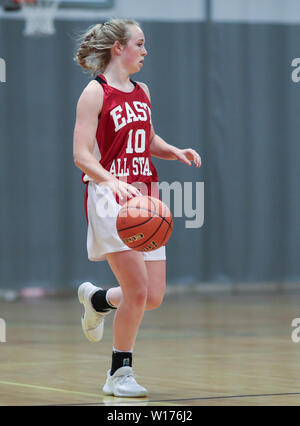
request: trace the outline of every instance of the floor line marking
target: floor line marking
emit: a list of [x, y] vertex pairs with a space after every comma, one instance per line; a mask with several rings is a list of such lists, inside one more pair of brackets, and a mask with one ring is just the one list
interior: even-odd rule
[[[88, 393], [86, 392], [74, 391], [56, 388], [40, 386], [14, 382], [4, 381], [0, 381], [0, 384], [14, 386], [23, 387], [42, 390], [53, 391], [64, 393], [74, 394], [78, 395], [91, 396], [95, 397], [100, 398], [100, 402], [90, 403], [85, 403], [85, 405], [88, 404], [105, 404], [101, 400], [102, 396], [99, 392], [99, 394]], [[143, 401], [144, 400], [137, 401], [133, 401], [131, 400], [132, 403], [138, 403]], [[163, 404], [163, 402], [161, 402], [157, 401], [158, 404]], [[150, 402], [151, 401], [148, 400], [144, 401], [146, 403]], [[69, 405], [67, 404], [57, 404], [58, 405]], [[170, 404], [173, 405], [178, 405], [176, 404]], [[56, 404], [52, 404], [52, 405], [56, 405]], [[121, 400], [120, 403], [122, 402]], [[79, 405], [81, 404], [76, 404]]]
[[35, 389], [51, 391], [74, 394], [94, 397], [101, 398], [101, 394], [96, 394], [84, 392], [77, 391], [73, 391], [69, 390], [56, 388], [33, 385], [28, 384], [20, 383], [5, 381], [0, 381], [0, 384], [13, 386], [24, 387]]
[[[247, 394], [222, 396], [202, 397], [187, 398], [183, 398], [164, 400], [160, 400], [160, 402], [177, 401], [187, 401], [208, 400], [221, 399], [238, 398], [257, 397], [278, 396], [288, 396], [299, 395], [300, 397], [300, 392], [288, 392], [284, 393], [275, 393], [255, 394]], [[148, 402], [156, 402], [155, 400], [151, 401], [150, 399]]]
[[[154, 400], [148, 400], [144, 402], [151, 403], [155, 402], [163, 405], [164, 402], [187, 401], [208, 400], [217, 399], [221, 399], [255, 397], [280, 396], [286, 396], [299, 395], [300, 397], [300, 392], [288, 392], [284, 393], [275, 393], [253, 394], [248, 394], [221, 396], [204, 397], [186, 398], [181, 398], [162, 400], [158, 401]], [[97, 394], [77, 391], [73, 391], [64, 389], [48, 387], [27, 384], [14, 382], [4, 381], [0, 381], [0, 384], [13, 386], [24, 387], [35, 389], [51, 391], [80, 395], [91, 396], [101, 398], [101, 394]], [[101, 399], [98, 403], [102, 403]]]
[[[170, 406], [183, 406], [180, 404], [173, 404], [169, 401], [177, 402], [183, 401], [187, 402], [189, 401], [210, 400], [227, 399], [234, 398], [255, 397], [278, 396], [300, 395], [300, 392], [289, 392], [291, 393], [286, 393], [264, 394], [253, 394], [221, 396], [213, 397], [185, 398], [165, 400], [149, 400], [145, 401], [146, 405], [153, 403], [157, 405]], [[51, 404], [51, 406], [63, 406], [67, 405], [71, 406], [84, 405], [96, 405], [94, 404], [103, 405], [109, 405], [102, 401], [98, 403], [96, 402], [86, 403], [78, 404], [80, 403], [62, 404]], [[137, 401], [135, 400], [130, 402], [132, 406], [139, 406], [139, 402], [140, 403], [144, 401]], [[124, 399], [124, 403], [128, 402], [128, 399]], [[123, 401], [115, 401], [120, 403], [121, 406]], [[117, 403], [113, 404], [114, 405], [118, 405]], [[112, 398], [112, 402], [114, 402]]]

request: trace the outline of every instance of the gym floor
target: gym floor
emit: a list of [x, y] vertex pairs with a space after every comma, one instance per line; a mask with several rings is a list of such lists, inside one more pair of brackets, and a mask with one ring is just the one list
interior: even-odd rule
[[82, 333], [80, 319], [82, 308], [75, 296], [71, 298], [50, 298], [0, 302], [0, 317], [6, 321], [6, 342], [0, 343], [0, 405], [103, 405], [195, 406], [218, 405], [300, 405], [300, 367], [299, 358], [300, 344], [292, 340], [292, 331], [297, 335], [297, 330], [291, 326], [292, 320], [299, 316], [300, 293], [296, 291], [284, 294], [263, 292], [243, 294], [210, 293], [172, 294], [167, 295], [162, 306], [157, 310], [145, 313], [135, 347], [134, 368], [139, 382], [149, 390], [149, 398], [124, 399], [104, 396], [101, 391], [111, 359], [113, 314], [107, 317], [103, 341], [96, 344], [89, 343]]

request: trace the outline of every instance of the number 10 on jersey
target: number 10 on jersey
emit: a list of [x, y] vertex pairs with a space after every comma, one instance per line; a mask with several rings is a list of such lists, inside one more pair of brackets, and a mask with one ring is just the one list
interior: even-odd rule
[[[126, 152], [128, 154], [138, 153], [142, 153], [146, 150], [145, 149], [146, 134], [144, 129], [139, 129], [135, 132], [134, 143], [133, 140], [133, 134], [134, 130], [132, 128], [129, 132], [128, 137]], [[134, 144], [134, 150], [133, 147], [133, 142]]]
[[[141, 175], [144, 176], [151, 176], [152, 172], [150, 168], [149, 158], [142, 155], [132, 157], [129, 162], [127, 157], [114, 159], [111, 165], [110, 170], [111, 173], [118, 177], [130, 176], [131, 172], [135, 176]], [[144, 129], [139, 129], [134, 132], [132, 128], [128, 133], [128, 137], [126, 149], [126, 154], [142, 154], [145, 152], [146, 144], [146, 133]]]

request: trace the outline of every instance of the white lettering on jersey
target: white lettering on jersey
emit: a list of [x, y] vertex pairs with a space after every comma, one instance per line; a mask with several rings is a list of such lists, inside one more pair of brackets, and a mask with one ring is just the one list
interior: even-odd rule
[[129, 168], [127, 168], [127, 158], [125, 158], [123, 159], [123, 163], [122, 165], [122, 160], [121, 158], [117, 158], [117, 166], [115, 160], [113, 160], [113, 161], [110, 168], [110, 173], [111, 173], [118, 177], [129, 176]]
[[149, 158], [147, 157], [146, 156], [144, 169], [143, 171], [143, 175], [151, 176], [152, 174], [151, 170], [150, 172]]
[[126, 149], [126, 154], [132, 154], [133, 152], [138, 153], [142, 153], [145, 151], [146, 141], [146, 133], [144, 129], [140, 129], [136, 130], [135, 135], [134, 145], [134, 149], [133, 151], [132, 140], [133, 129], [131, 129], [128, 134], [128, 137]]
[[151, 115], [151, 109], [147, 103], [143, 103], [143, 104], [146, 110], [147, 109], [148, 110], [150, 119], [150, 124], [152, 124]]
[[133, 129], [131, 129], [128, 134], [129, 135], [128, 138], [126, 150], [126, 154], [132, 154], [133, 152], [132, 141], [132, 137]]
[[[125, 110], [119, 105], [109, 112], [112, 117], [114, 122], [115, 128], [115, 132], [117, 132], [127, 124], [132, 122], [141, 121], [147, 121], [149, 114], [150, 124], [152, 124], [151, 119], [151, 110], [147, 103], [143, 103], [138, 101], [134, 101], [133, 104], [134, 108], [131, 107], [128, 102], [124, 102]], [[146, 114], [148, 110], [148, 115]]]
[[146, 109], [148, 109], [144, 107], [146, 106], [144, 105], [148, 105], [143, 103], [138, 101], [134, 101], [133, 104], [135, 108], [138, 113], [142, 113], [142, 115], [139, 114], [138, 117], [139, 120], [142, 121], [147, 121], [147, 114], [145, 110]]
[[138, 121], [139, 119], [135, 114], [133, 110], [128, 103], [129, 102], [125, 102], [125, 107], [127, 115], [127, 124], [132, 122], [133, 121]]
[[[121, 111], [122, 113], [122, 107], [119, 105], [113, 109], [110, 113], [110, 114], [113, 118], [115, 126], [115, 132], [119, 131], [119, 130], [127, 124], [126, 121], [125, 117], [121, 117], [123, 116], [120, 114]], [[119, 123], [119, 119], [122, 118], [121, 123]], [[118, 112], [119, 112], [119, 114], [117, 113]]]
[[135, 152], [138, 153], [142, 153], [145, 151], [146, 141], [146, 134], [144, 129], [139, 129], [136, 131], [135, 138]]
[[134, 157], [132, 161], [132, 165], [133, 169], [132, 171], [133, 175], [137, 176], [139, 173], [138, 164], [137, 159], [138, 161], [137, 157]]
[[[152, 176], [152, 173], [150, 169], [149, 158], [141, 157], [134, 157], [132, 160], [132, 165], [131, 169], [134, 176], [140, 175], [145, 176]], [[110, 173], [117, 177], [122, 177], [130, 175], [129, 167], [127, 167], [127, 159], [126, 157], [122, 159], [118, 158], [112, 162], [110, 169]]]
[[116, 174], [115, 160], [113, 160], [113, 161], [110, 168], [110, 173], [114, 174], [115, 176]]
[[134, 157], [132, 161], [132, 172], [135, 176], [141, 174], [139, 175], [147, 176], [151, 176], [152, 174], [151, 170], [150, 172], [149, 158], [141, 157]]

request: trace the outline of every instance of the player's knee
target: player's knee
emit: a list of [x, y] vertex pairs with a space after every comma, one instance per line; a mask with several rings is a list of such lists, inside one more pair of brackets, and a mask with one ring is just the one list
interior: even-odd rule
[[158, 308], [162, 303], [163, 299], [163, 295], [157, 294], [150, 292], [149, 292], [147, 296], [146, 309], [147, 310], [152, 310]]
[[147, 288], [145, 287], [139, 287], [131, 296], [131, 301], [132, 305], [138, 309], [142, 309], [145, 308], [146, 303], [147, 299]]

